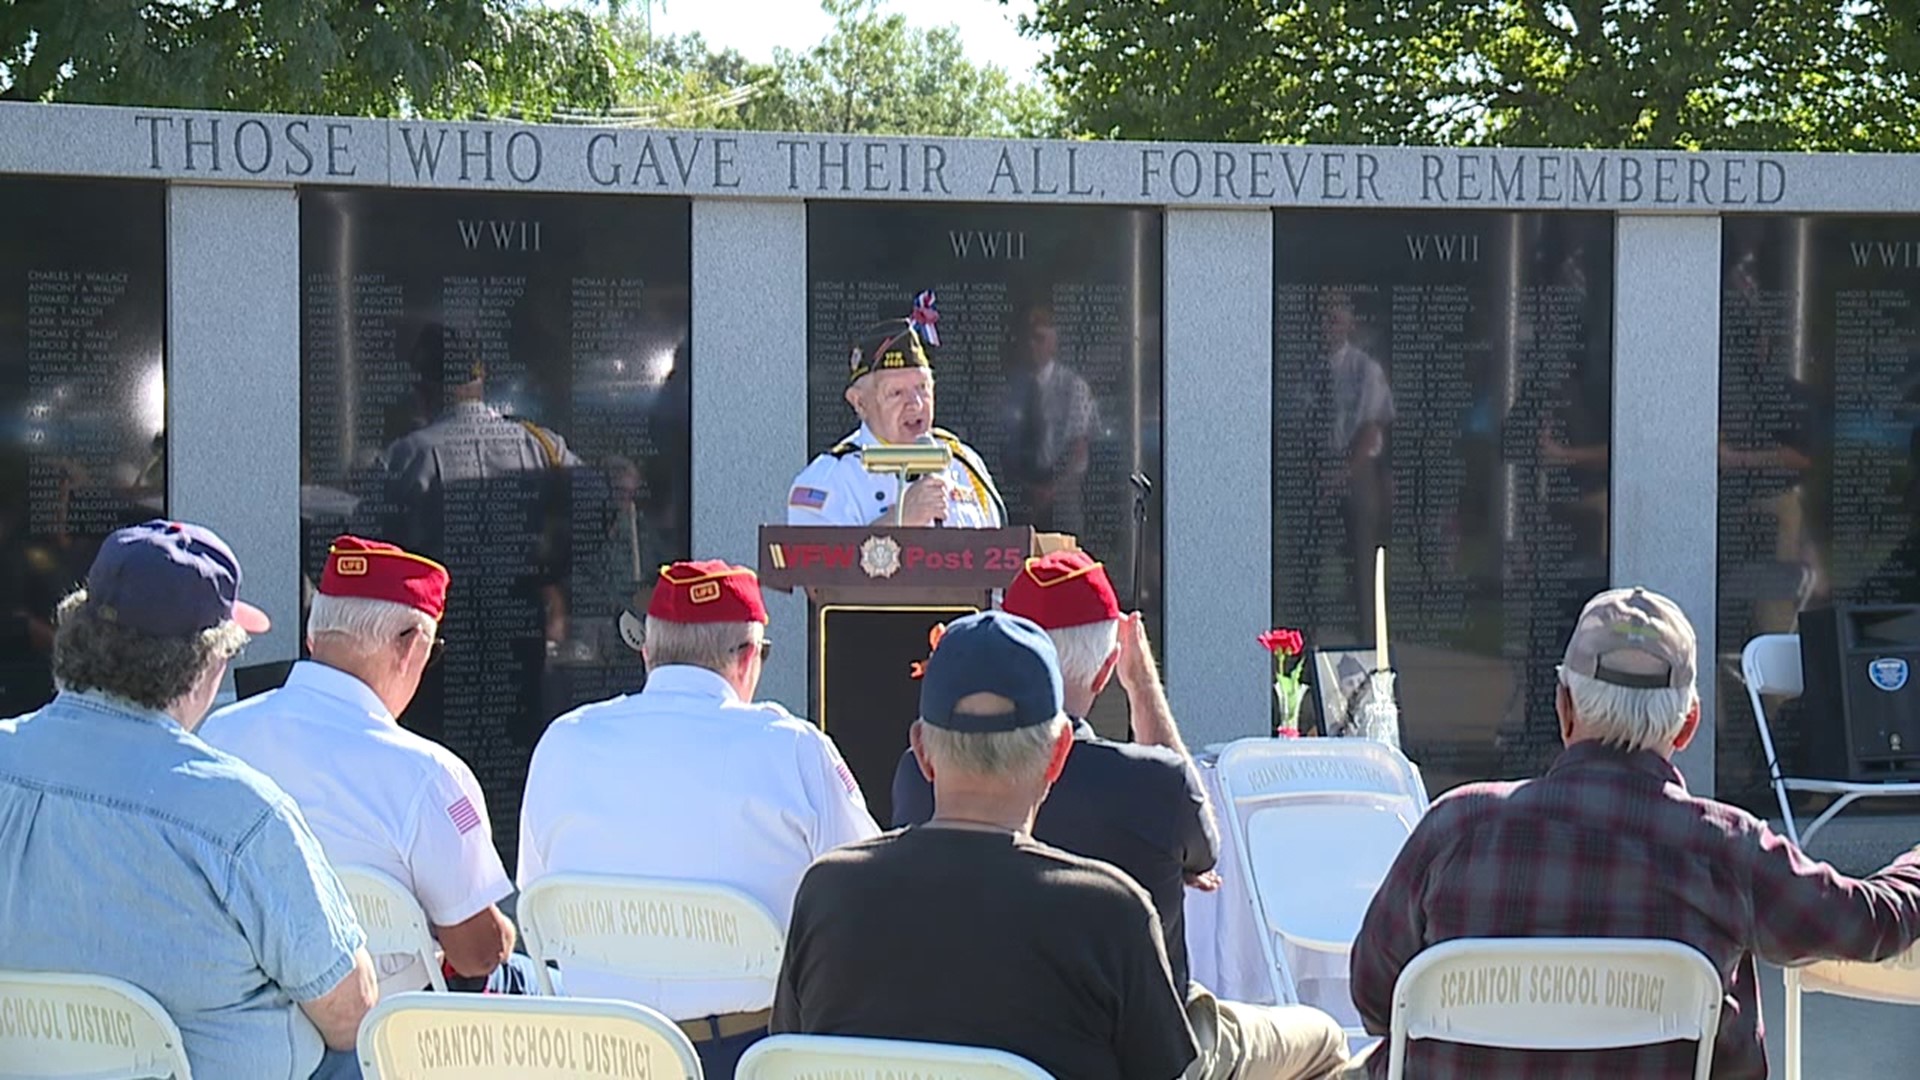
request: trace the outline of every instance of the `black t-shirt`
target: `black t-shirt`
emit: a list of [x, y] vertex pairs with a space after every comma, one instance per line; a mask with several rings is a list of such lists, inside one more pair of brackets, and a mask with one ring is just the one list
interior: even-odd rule
[[[1177, 986], [1185, 988], [1190, 977], [1184, 926], [1185, 874], [1209, 871], [1217, 861], [1218, 837], [1197, 777], [1180, 754], [1162, 747], [1115, 742], [1097, 737], [1084, 721], [1075, 720], [1075, 742], [1062, 773], [1037, 815], [1034, 836], [1044, 843], [1118, 867], [1146, 889], [1159, 914], [1168, 957]], [[899, 762], [892, 788], [893, 826], [922, 824], [932, 816], [932, 791], [909, 750]]]
[[1158, 921], [1145, 892], [1112, 867], [1009, 834], [927, 826], [895, 832], [830, 851], [811, 866], [798, 889], [771, 1022], [772, 1032], [893, 1038], [990, 1047], [1021, 1055], [1062, 1080], [1175, 1080], [1196, 1055], [1194, 1039], [1167, 965]]

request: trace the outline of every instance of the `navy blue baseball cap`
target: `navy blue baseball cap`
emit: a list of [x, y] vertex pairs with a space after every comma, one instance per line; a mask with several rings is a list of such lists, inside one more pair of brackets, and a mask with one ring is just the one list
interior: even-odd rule
[[[948, 623], [925, 667], [921, 690], [920, 715], [925, 722], [944, 729], [966, 733], [1004, 732], [1042, 724], [1061, 714], [1064, 704], [1063, 686], [1055, 647], [1047, 633], [1031, 620], [992, 609]], [[959, 713], [953, 708], [962, 698], [985, 692], [1012, 700], [1013, 710], [997, 714]]]
[[232, 620], [251, 634], [267, 632], [271, 623], [262, 611], [237, 599], [242, 571], [230, 548], [213, 531], [193, 524], [155, 520], [117, 530], [105, 540], [90, 569], [86, 580], [87, 606], [101, 617], [117, 625], [158, 636], [185, 637]]

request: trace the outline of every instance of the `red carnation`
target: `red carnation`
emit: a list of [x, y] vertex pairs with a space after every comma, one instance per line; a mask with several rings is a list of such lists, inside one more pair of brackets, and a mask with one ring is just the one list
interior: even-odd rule
[[1257, 636], [1257, 641], [1271, 653], [1281, 656], [1297, 656], [1303, 651], [1304, 639], [1300, 632], [1292, 629], [1276, 628], [1263, 633]]

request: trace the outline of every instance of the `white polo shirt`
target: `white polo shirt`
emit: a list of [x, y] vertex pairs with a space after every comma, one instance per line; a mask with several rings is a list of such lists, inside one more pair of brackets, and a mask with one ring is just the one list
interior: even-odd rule
[[[848, 767], [829, 737], [774, 703], [743, 703], [721, 675], [696, 666], [670, 665], [651, 671], [642, 692], [584, 706], [553, 721], [532, 757], [521, 814], [518, 881], [523, 890], [548, 873], [598, 873], [674, 878], [732, 885], [757, 899], [786, 928], [800, 877], [815, 857], [835, 847], [879, 833]], [[575, 965], [564, 971], [569, 995], [635, 1000], [680, 1020], [770, 1007], [771, 990], [742, 979], [697, 983], [629, 979]]]
[[[812, 460], [795, 478], [790, 489], [787, 517], [788, 525], [863, 526], [894, 507], [899, 490], [898, 477], [867, 472], [860, 453], [867, 446], [886, 445], [864, 424], [835, 447]], [[945, 474], [952, 485], [944, 521], [948, 528], [998, 528], [1006, 522], [1004, 503], [985, 466], [975, 451], [945, 429], [933, 428], [934, 441], [947, 446], [954, 456]]]
[[[231, 704], [208, 717], [196, 733], [215, 747], [233, 754], [266, 774], [292, 796], [334, 866], [365, 865], [393, 876], [415, 895], [433, 926], [455, 926], [512, 894], [512, 886], [493, 843], [484, 796], [469, 766], [448, 748], [400, 727], [371, 689], [351, 675], [311, 660], [293, 666], [284, 687]], [[417, 958], [392, 954], [375, 958], [383, 990], [426, 988], [429, 975]]]

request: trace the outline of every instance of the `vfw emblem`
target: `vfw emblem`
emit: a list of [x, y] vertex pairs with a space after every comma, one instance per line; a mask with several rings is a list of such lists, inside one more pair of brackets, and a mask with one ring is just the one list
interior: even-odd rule
[[1906, 685], [1909, 675], [1909, 663], [1903, 658], [1879, 658], [1871, 661], [1868, 666], [1868, 673], [1871, 681], [1879, 689], [1889, 692], [1898, 691]]
[[869, 578], [887, 578], [893, 576], [900, 568], [900, 547], [892, 537], [870, 536], [860, 545], [861, 569]]

